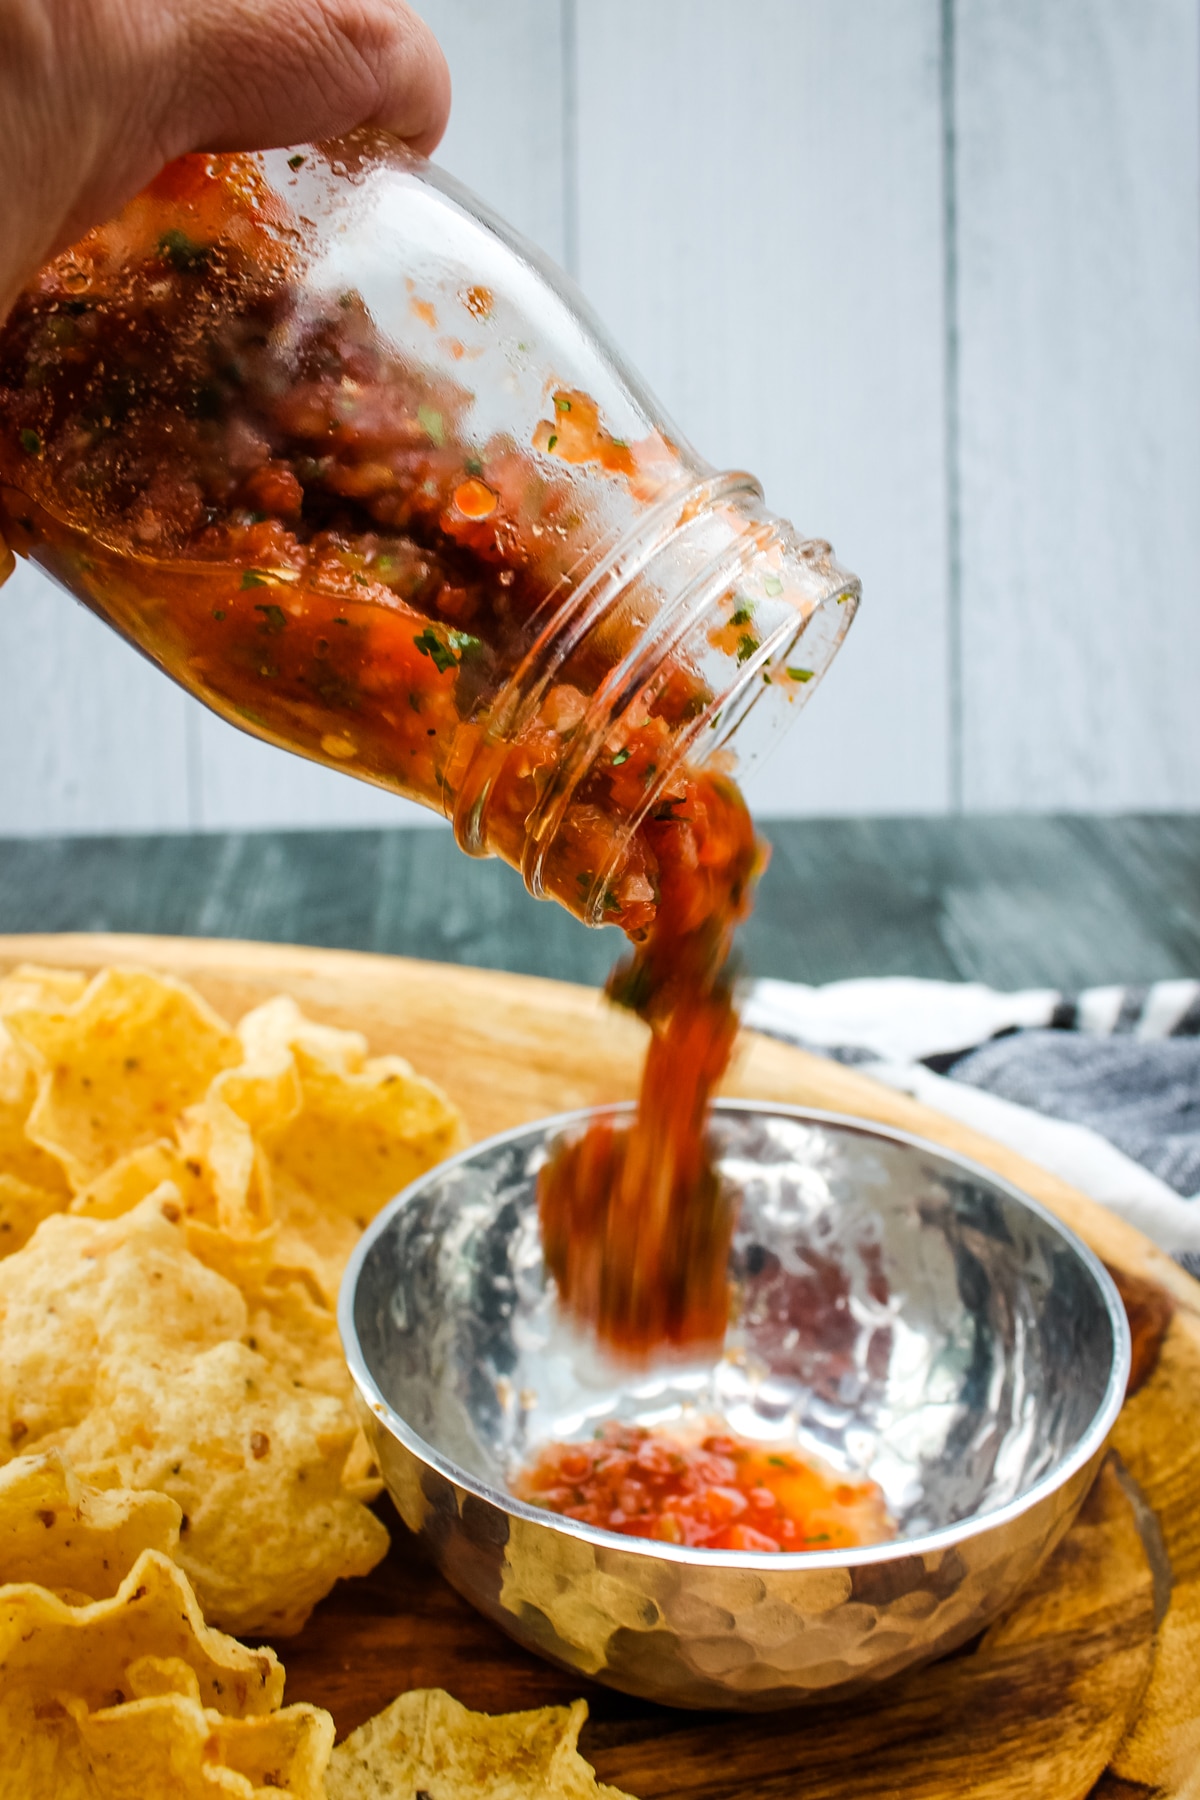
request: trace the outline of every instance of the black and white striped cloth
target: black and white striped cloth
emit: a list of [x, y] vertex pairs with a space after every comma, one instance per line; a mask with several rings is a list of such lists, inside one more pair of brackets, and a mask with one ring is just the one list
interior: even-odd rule
[[1142, 986], [1093, 988], [1072, 994], [1043, 990], [1005, 994], [980, 986], [896, 978], [842, 982], [815, 989], [773, 980], [752, 984], [743, 1013], [748, 1025], [851, 1063], [1025, 1152], [1139, 1225], [1195, 1273], [1200, 1273], [1200, 981], [1177, 980]]
[[1079, 1031], [1101, 1035], [1130, 1035], [1141, 1041], [1169, 1037], [1200, 1038], [1200, 980], [1170, 980], [1148, 985], [1110, 986], [1053, 995], [1041, 1024], [1047, 1028]]

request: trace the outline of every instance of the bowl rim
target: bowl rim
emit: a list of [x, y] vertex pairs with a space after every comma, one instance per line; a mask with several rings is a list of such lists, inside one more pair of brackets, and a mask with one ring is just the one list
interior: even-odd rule
[[355, 1245], [340, 1286], [337, 1314], [344, 1356], [363, 1406], [412, 1454], [457, 1487], [508, 1515], [606, 1550], [698, 1568], [797, 1572], [862, 1567], [912, 1556], [932, 1556], [1019, 1519], [1066, 1486], [1102, 1452], [1123, 1404], [1133, 1358], [1129, 1323], [1115, 1283], [1097, 1254], [1048, 1207], [982, 1164], [916, 1134], [850, 1115], [788, 1103], [723, 1097], [713, 1102], [711, 1113], [752, 1112], [821, 1125], [917, 1150], [954, 1166], [1005, 1194], [1050, 1227], [1088, 1270], [1108, 1314], [1114, 1351], [1105, 1388], [1091, 1421], [1068, 1456], [1058, 1466], [1006, 1504], [916, 1537], [829, 1551], [745, 1552], [697, 1548], [612, 1532], [533, 1505], [463, 1469], [417, 1433], [394, 1408], [374, 1379], [359, 1343], [354, 1317], [360, 1275], [374, 1244], [432, 1180], [486, 1152], [536, 1133], [549, 1135], [597, 1117], [634, 1113], [637, 1102], [631, 1100], [578, 1108], [531, 1121], [478, 1141], [427, 1170], [380, 1210]]

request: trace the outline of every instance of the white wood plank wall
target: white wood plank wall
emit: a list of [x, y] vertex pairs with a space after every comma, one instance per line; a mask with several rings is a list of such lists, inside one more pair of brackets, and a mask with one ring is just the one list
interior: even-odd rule
[[[440, 159], [568, 267], [681, 428], [711, 460], [756, 470], [772, 502], [805, 529], [828, 536], [865, 581], [863, 612], [823, 690], [753, 789], [764, 813], [893, 812], [1004, 808], [1196, 808], [1200, 794], [1200, 0], [641, 0], [423, 0], [451, 60], [457, 104]], [[258, 745], [203, 713], [40, 577], [24, 568], [0, 596], [0, 834], [428, 821], [417, 809]]]
[[1200, 801], [1200, 47], [1196, 0], [963, 0], [957, 9], [956, 170], [961, 562], [961, 794], [968, 808], [1195, 807]]

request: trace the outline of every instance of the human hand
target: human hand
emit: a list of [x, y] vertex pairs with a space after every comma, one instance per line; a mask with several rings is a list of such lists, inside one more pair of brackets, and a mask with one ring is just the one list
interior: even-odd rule
[[[336, 136], [361, 124], [380, 125], [425, 153], [435, 148], [449, 113], [450, 77], [436, 39], [402, 0], [1, 0], [0, 16], [0, 322], [34, 270], [132, 198], [170, 160], [189, 151], [267, 148]], [[0, 583], [12, 570], [12, 558], [0, 537]]]
[[449, 108], [449, 74], [435, 38], [404, 0], [11, 0], [3, 0], [0, 23], [0, 318], [35, 268], [122, 206], [170, 160], [188, 151], [263, 148], [336, 136], [360, 124], [377, 124], [428, 153], [442, 136]]

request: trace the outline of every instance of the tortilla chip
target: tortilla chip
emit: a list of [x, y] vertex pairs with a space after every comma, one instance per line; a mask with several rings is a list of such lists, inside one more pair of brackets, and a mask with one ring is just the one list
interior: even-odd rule
[[[180, 1151], [190, 1167], [198, 1167], [215, 1200], [215, 1212], [205, 1218], [233, 1238], [249, 1240], [243, 1268], [233, 1247], [195, 1235], [195, 1252], [243, 1285], [265, 1279], [271, 1258], [277, 1275], [307, 1278], [319, 1297], [332, 1304], [347, 1258], [363, 1226], [398, 1189], [465, 1140], [461, 1119], [436, 1087], [419, 1079], [399, 1057], [368, 1060], [365, 1037], [307, 1021], [293, 1000], [281, 996], [248, 1013], [238, 1026], [243, 1062], [218, 1074], [204, 1097], [187, 1109], [176, 1130]], [[276, 1243], [264, 1237], [274, 1220], [281, 1227]]]
[[462, 1116], [435, 1085], [415, 1075], [410, 1065], [399, 1056], [370, 1059], [361, 1071], [343, 1075], [312, 1059], [302, 1047], [296, 1053], [304, 1107], [271, 1146], [272, 1172], [351, 1220], [361, 1232], [385, 1203], [423, 1172], [466, 1143]]
[[244, 1046], [246, 1062], [256, 1064], [269, 1064], [299, 1048], [304, 1050], [311, 1061], [323, 1064], [333, 1071], [347, 1074], [361, 1071], [369, 1054], [367, 1040], [361, 1033], [322, 1025], [307, 1018], [292, 998], [280, 995], [275, 997], [244, 1016], [236, 1028]]
[[59, 1010], [75, 1003], [88, 986], [88, 977], [81, 972], [21, 963], [0, 979], [0, 1016], [10, 1012], [37, 1009]]
[[336, 1731], [329, 1713], [308, 1704], [295, 1704], [263, 1719], [247, 1720], [210, 1716], [220, 1761], [245, 1780], [252, 1795], [272, 1800], [279, 1790], [311, 1800], [327, 1800], [324, 1778]]
[[178, 1659], [194, 1671], [202, 1704], [235, 1717], [256, 1716], [276, 1711], [282, 1699], [284, 1672], [272, 1650], [251, 1650], [206, 1624], [185, 1574], [166, 1556], [153, 1550], [143, 1552], [113, 1595], [83, 1606], [71, 1606], [41, 1585], [13, 1584], [0, 1588], [0, 1693], [25, 1691], [37, 1702], [51, 1700], [65, 1689], [91, 1709], [113, 1706], [128, 1698], [124, 1684], [128, 1667], [143, 1658]]
[[95, 1407], [100, 1370], [112, 1363], [140, 1361], [154, 1368], [161, 1383], [164, 1362], [180, 1361], [227, 1339], [241, 1337], [246, 1327], [246, 1304], [236, 1288], [187, 1253], [179, 1194], [167, 1184], [129, 1213], [110, 1221], [59, 1214], [44, 1221], [24, 1248], [0, 1262], [0, 1462], [64, 1440]]
[[277, 1800], [280, 1792], [306, 1800], [324, 1800], [322, 1772], [334, 1731], [328, 1715], [312, 1707], [295, 1707], [261, 1718], [231, 1721], [183, 1696], [152, 1697], [90, 1713], [83, 1702], [65, 1695], [61, 1703], [35, 1706], [28, 1695], [18, 1694], [0, 1702], [0, 1793], [28, 1800], [169, 1800]]
[[57, 1195], [60, 1209], [70, 1197], [69, 1185], [58, 1162], [27, 1137], [26, 1126], [38, 1093], [38, 1075], [30, 1056], [17, 1043], [0, 1022], [0, 1173], [40, 1190]]
[[340, 1073], [299, 1047], [294, 1050], [303, 1092], [303, 1108], [268, 1147], [276, 1213], [282, 1226], [278, 1255], [281, 1265], [310, 1269], [330, 1304], [335, 1304], [342, 1273], [360, 1233], [382, 1207], [415, 1178], [467, 1142], [463, 1117], [434, 1084], [416, 1076], [403, 1058], [384, 1057], [368, 1060], [359, 1072]]
[[163, 1138], [132, 1151], [121, 1157], [71, 1199], [69, 1209], [72, 1213], [97, 1218], [116, 1218], [131, 1210], [166, 1181], [178, 1189], [184, 1212], [189, 1217], [215, 1217], [215, 1202], [199, 1163], [189, 1161], [172, 1141]]
[[215, 1076], [241, 1059], [240, 1041], [198, 995], [179, 981], [141, 971], [113, 968], [98, 974], [75, 1004], [56, 1011], [28, 1008], [8, 1013], [6, 1023], [17, 1044], [40, 1060], [42, 1068], [37, 1097], [27, 1124], [27, 1135], [60, 1163], [76, 1191], [86, 1186], [124, 1154], [162, 1138], [180, 1112], [202, 1098]]
[[280, 1272], [309, 1282], [323, 1305], [332, 1308], [336, 1306], [342, 1276], [360, 1232], [351, 1222], [323, 1216], [315, 1202], [301, 1192], [290, 1196], [287, 1222], [280, 1225], [276, 1251], [277, 1267]]
[[[244, 1291], [261, 1286], [276, 1262], [277, 1226], [245, 1231], [226, 1231], [217, 1222], [218, 1205], [206, 1171], [198, 1156], [187, 1155], [172, 1142], [161, 1140], [132, 1152], [117, 1161], [71, 1201], [68, 1210], [74, 1215], [109, 1219], [123, 1216], [167, 1181], [178, 1191], [188, 1252]], [[261, 1167], [266, 1168], [262, 1152], [256, 1152]]]
[[177, 1191], [187, 1249], [197, 1260], [245, 1292], [258, 1288], [268, 1277], [276, 1261], [277, 1225], [245, 1234], [227, 1232], [215, 1223], [216, 1203], [200, 1162], [184, 1156], [176, 1146], [162, 1139], [120, 1159], [71, 1201], [68, 1210], [73, 1215], [108, 1219], [122, 1216], [167, 1182]]
[[[130, 1213], [110, 1221], [61, 1215], [46, 1221], [23, 1250], [0, 1263], [0, 1462], [16, 1453], [60, 1446], [81, 1479], [102, 1487], [157, 1491], [175, 1498], [184, 1516], [177, 1559], [192, 1575], [207, 1614], [234, 1630], [292, 1633], [339, 1576], [366, 1573], [388, 1548], [386, 1528], [341, 1486], [342, 1469], [357, 1432], [339, 1385], [338, 1395], [301, 1386], [241, 1340], [250, 1334], [246, 1302], [236, 1287], [189, 1254], [177, 1193], [167, 1184]], [[258, 1305], [260, 1325], [271, 1324], [295, 1360], [319, 1344], [330, 1384], [332, 1344], [319, 1313], [311, 1317], [294, 1295], [276, 1295]]]
[[33, 1185], [10, 1173], [0, 1173], [0, 1258], [13, 1253], [27, 1242], [42, 1220], [62, 1210], [66, 1201], [66, 1195]]
[[292, 1052], [281, 1050], [253, 1058], [249, 1058], [214, 1081], [210, 1094], [218, 1097], [259, 1136], [268, 1136], [281, 1129], [301, 1110], [302, 1094], [298, 1074]]
[[310, 1800], [326, 1800], [323, 1777], [335, 1733], [330, 1715], [309, 1705], [293, 1706], [264, 1718], [230, 1720], [182, 1695], [164, 1695], [90, 1713], [77, 1701], [68, 1702], [68, 1712], [95, 1793], [116, 1800], [136, 1800], [139, 1795], [187, 1800], [276, 1800], [280, 1792]]
[[273, 1221], [272, 1184], [266, 1157], [248, 1124], [217, 1096], [209, 1095], [180, 1120], [177, 1131], [180, 1149], [189, 1164], [198, 1167], [214, 1201], [209, 1217], [218, 1227], [236, 1235], [251, 1235], [266, 1228]]
[[271, 1280], [247, 1295], [248, 1318], [244, 1341], [298, 1388], [338, 1397], [346, 1402], [348, 1408], [353, 1405], [353, 1385], [347, 1368], [334, 1313], [315, 1296], [306, 1282], [274, 1272]]
[[342, 1484], [345, 1491], [365, 1504], [371, 1504], [383, 1491], [385, 1485], [380, 1468], [365, 1432], [360, 1428], [356, 1434], [342, 1470]]
[[187, 1247], [196, 1259], [226, 1279], [248, 1295], [257, 1291], [271, 1275], [276, 1266], [279, 1228], [272, 1224], [259, 1231], [246, 1234], [230, 1232], [200, 1220], [188, 1218], [184, 1222]]
[[301, 1099], [299, 1076], [289, 1052], [283, 1060], [267, 1066], [241, 1066], [217, 1077], [201, 1101], [189, 1109], [178, 1130], [179, 1142], [186, 1155], [200, 1164], [216, 1199], [216, 1222], [231, 1232], [247, 1233], [262, 1229], [272, 1218], [270, 1173], [258, 1139], [279, 1133], [299, 1110]]
[[97, 1387], [95, 1407], [67, 1440], [69, 1454], [82, 1475], [103, 1485], [158, 1490], [177, 1500], [184, 1514], [176, 1558], [191, 1578], [206, 1615], [232, 1632], [281, 1636], [298, 1632], [316, 1603], [339, 1578], [367, 1573], [387, 1551], [386, 1528], [341, 1486], [341, 1475], [356, 1429], [341, 1400], [297, 1388], [245, 1344], [227, 1341], [179, 1365], [156, 1368], [144, 1358], [117, 1363]]
[[[326, 1800], [323, 1778], [334, 1736], [333, 1722], [324, 1710], [305, 1704], [300, 1704], [254, 1718], [230, 1718], [209, 1708], [204, 1714], [208, 1735], [207, 1751], [222, 1771], [231, 1770], [251, 1794], [284, 1792]], [[134, 1702], [176, 1695], [198, 1710], [202, 1705], [198, 1679], [193, 1669], [179, 1658], [142, 1657], [126, 1669], [126, 1685]], [[129, 1705], [105, 1715], [91, 1715], [93, 1722], [119, 1728], [134, 1710]], [[187, 1709], [175, 1708], [174, 1741], [187, 1735], [191, 1724]], [[229, 1791], [241, 1795], [244, 1789], [234, 1783]], [[100, 1734], [83, 1733], [94, 1743]], [[112, 1730], [105, 1733], [112, 1740], [118, 1733]]]
[[575, 1749], [587, 1711], [586, 1703], [497, 1716], [471, 1712], [441, 1689], [408, 1692], [334, 1749], [325, 1782], [329, 1800], [450, 1800], [572, 1800], [624, 1800], [619, 1791], [597, 1782], [592, 1768]]
[[103, 1491], [85, 1485], [75, 1477], [59, 1453], [54, 1451], [15, 1459], [0, 1471], [0, 1584], [38, 1583], [65, 1598], [95, 1600], [112, 1596], [144, 1551], [152, 1549], [171, 1556], [179, 1539], [180, 1508], [167, 1496], [153, 1492]]

